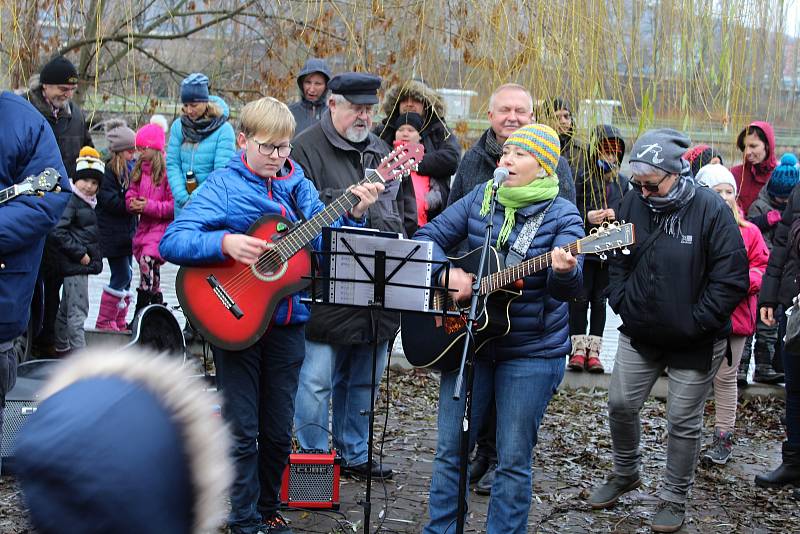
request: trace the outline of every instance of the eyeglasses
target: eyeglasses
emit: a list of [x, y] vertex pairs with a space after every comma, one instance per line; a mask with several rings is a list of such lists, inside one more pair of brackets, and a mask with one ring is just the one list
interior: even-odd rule
[[660, 185], [668, 178], [673, 174], [668, 174], [663, 177], [656, 183], [641, 183], [632, 179], [628, 181], [637, 192], [641, 193], [643, 189], [651, 193], [655, 193], [659, 191]]
[[278, 157], [284, 158], [289, 156], [293, 147], [291, 144], [287, 145], [275, 145], [271, 143], [261, 143], [254, 139], [250, 139], [258, 146], [258, 150], [261, 155], [269, 157], [273, 155], [277, 151]]

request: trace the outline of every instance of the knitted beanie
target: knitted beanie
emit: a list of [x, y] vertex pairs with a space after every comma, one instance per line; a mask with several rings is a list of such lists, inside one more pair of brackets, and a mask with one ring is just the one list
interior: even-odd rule
[[92, 147], [84, 146], [80, 151], [76, 164], [76, 172], [73, 181], [75, 182], [82, 180], [94, 179], [100, 184], [103, 178], [105, 170], [105, 166], [98, 151]]
[[673, 129], [663, 128], [650, 130], [642, 134], [635, 142], [629, 159], [630, 163], [639, 162], [646, 163], [651, 166], [660, 169], [669, 174], [680, 174], [683, 170], [683, 156], [691, 144], [690, 139], [683, 133]]
[[201, 73], [192, 73], [183, 80], [181, 84], [181, 99], [182, 103], [209, 102], [209, 90], [208, 88], [209, 80], [207, 76]]
[[504, 145], [513, 145], [521, 147], [531, 153], [536, 159], [548, 175], [553, 175], [557, 166], [560, 153], [560, 143], [558, 135], [553, 129], [546, 125], [540, 124], [531, 124], [521, 128], [516, 131], [505, 141]]
[[720, 164], [708, 164], [700, 169], [696, 177], [697, 182], [701, 185], [713, 188], [718, 185], [723, 184], [729, 185], [733, 188], [734, 194], [737, 194], [737, 186], [733, 175], [726, 167]]
[[131, 150], [135, 148], [135, 133], [132, 129], [128, 127], [126, 121], [116, 120], [106, 122], [106, 135], [109, 145], [109, 150], [113, 152], [121, 152], [125, 150]]
[[46, 64], [41, 70], [39, 80], [41, 84], [56, 85], [64, 84], [71, 85], [78, 83], [78, 78], [77, 71], [73, 64], [63, 56], [58, 56]]
[[797, 167], [798, 160], [792, 153], [786, 153], [781, 158], [780, 163], [773, 171], [770, 179], [767, 185], [767, 193], [773, 197], [785, 198], [789, 196], [792, 190], [800, 179], [800, 172]]
[[159, 125], [153, 124], [148, 124], [143, 126], [136, 132], [135, 143], [137, 148], [149, 148], [163, 152], [165, 144], [165, 132]]
[[422, 116], [414, 112], [400, 113], [393, 122], [394, 129], [398, 129], [404, 125], [409, 125], [416, 129], [418, 133], [421, 131], [424, 123]]

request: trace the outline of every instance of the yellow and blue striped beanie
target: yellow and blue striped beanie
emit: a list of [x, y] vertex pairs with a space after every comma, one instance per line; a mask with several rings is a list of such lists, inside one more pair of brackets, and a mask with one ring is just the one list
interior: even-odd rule
[[513, 145], [518, 146], [530, 152], [536, 159], [548, 175], [553, 175], [560, 155], [560, 144], [558, 134], [550, 127], [543, 124], [531, 124], [521, 128], [516, 131], [505, 141], [504, 145]]

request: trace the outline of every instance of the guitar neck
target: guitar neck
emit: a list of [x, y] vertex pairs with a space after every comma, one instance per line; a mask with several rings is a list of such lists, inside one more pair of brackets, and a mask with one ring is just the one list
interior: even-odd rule
[[[481, 281], [481, 294], [487, 294], [500, 288], [508, 286], [518, 280], [547, 268], [552, 264], [552, 252], [548, 252], [519, 263], [516, 265], [486, 276]], [[575, 241], [561, 248], [573, 255], [578, 255], [578, 241]]]
[[12, 199], [17, 196], [16, 186], [12, 186], [1, 191], [0, 192], [0, 204]]
[[[275, 248], [283, 261], [288, 260], [299, 250], [315, 239], [320, 233], [323, 227], [329, 226], [343, 215], [354, 207], [360, 202], [360, 198], [352, 192], [347, 191], [327, 206], [319, 213], [295, 229], [277, 243]], [[384, 182], [383, 178], [377, 172], [374, 171], [357, 184]]]

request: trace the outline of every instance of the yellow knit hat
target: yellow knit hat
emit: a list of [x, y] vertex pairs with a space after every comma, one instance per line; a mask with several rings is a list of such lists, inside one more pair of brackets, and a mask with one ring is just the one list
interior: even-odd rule
[[521, 128], [516, 131], [505, 141], [504, 145], [513, 145], [518, 146], [530, 152], [536, 159], [548, 175], [553, 175], [557, 166], [560, 153], [560, 143], [557, 133], [549, 126], [542, 124], [531, 124]]

